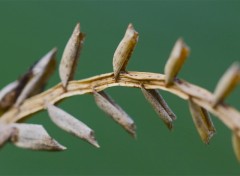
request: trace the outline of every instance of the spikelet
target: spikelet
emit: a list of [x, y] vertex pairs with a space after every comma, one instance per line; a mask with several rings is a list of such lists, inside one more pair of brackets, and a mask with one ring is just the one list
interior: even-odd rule
[[94, 131], [91, 129], [85, 124], [66, 112], [59, 108], [53, 105], [49, 104], [48, 103], [47, 108], [49, 116], [54, 123], [59, 127], [65, 131], [70, 133], [76, 136], [85, 140], [94, 146], [98, 148], [100, 147], [96, 140], [95, 139], [94, 135]]
[[238, 83], [240, 78], [240, 68], [239, 63], [236, 62], [231, 65], [231, 66], [225, 73], [219, 81], [215, 89], [214, 94], [213, 106], [215, 107], [217, 104], [221, 102], [231, 93]]
[[198, 132], [202, 140], [205, 144], [208, 144], [210, 140], [215, 133], [216, 131], [210, 116], [208, 112], [206, 110], [195, 103], [190, 99], [189, 100], [189, 106], [193, 121]]
[[99, 92], [95, 92], [94, 90], [93, 94], [95, 99], [95, 101], [99, 108], [105, 112], [107, 114], [112, 117], [114, 121], [115, 121], [119, 124], [129, 133], [134, 137], [136, 137], [136, 127], [133, 120], [132, 119], [122, 108], [113, 101], [113, 99], [104, 92], [103, 91]]
[[12, 143], [19, 147], [28, 149], [37, 150], [48, 150], [59, 151], [67, 149], [55, 140], [49, 136], [49, 135], [46, 131], [42, 126], [43, 125], [27, 124], [20, 124], [14, 123], [16, 124], [11, 124], [11, 126], [13, 131], [11, 137], [11, 139]]
[[37, 62], [31, 69], [32, 76], [28, 81], [21, 92], [16, 101], [14, 106], [18, 107], [25, 99], [41, 92], [42, 92], [45, 85], [47, 81], [50, 77], [55, 69], [56, 63], [56, 56], [57, 50], [58, 49], [54, 48], [50, 51]]
[[125, 34], [123, 38], [119, 44], [114, 54], [113, 59], [113, 64], [114, 76], [115, 80], [117, 80], [121, 71], [125, 71], [129, 60], [133, 51], [138, 40], [138, 32], [136, 32], [132, 24], [129, 24]]
[[166, 76], [165, 81], [166, 86], [167, 86], [171, 85], [174, 79], [175, 78], [182, 67], [186, 59], [189, 54], [190, 50], [189, 48], [184, 42], [182, 38], [179, 38], [176, 42], [168, 59], [166, 64], [165, 65], [164, 71]]
[[175, 114], [174, 114], [165, 101], [162, 97], [157, 90], [153, 89], [145, 89], [142, 85], [141, 90], [144, 96], [152, 106], [153, 107], [155, 111], [158, 115], [163, 121], [169, 129], [172, 129], [173, 127], [172, 121], [176, 119], [176, 118]]
[[240, 162], [240, 137], [234, 132], [232, 132], [232, 143], [234, 151], [235, 154], [238, 161]]
[[80, 23], [77, 23], [76, 27], [75, 27], [71, 36], [66, 45], [64, 50], [59, 68], [60, 79], [61, 79], [63, 87], [66, 88], [68, 81], [72, 80], [73, 79], [80, 53], [81, 48], [84, 41], [84, 34], [80, 32]]

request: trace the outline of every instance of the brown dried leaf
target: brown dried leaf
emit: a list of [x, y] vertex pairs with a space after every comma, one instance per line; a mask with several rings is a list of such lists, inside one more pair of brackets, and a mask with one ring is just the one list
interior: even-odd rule
[[31, 70], [32, 70], [32, 77], [27, 83], [24, 87], [17, 99], [15, 105], [17, 107], [27, 98], [39, 93], [42, 91], [44, 86], [49, 78], [52, 74], [55, 69], [56, 63], [56, 55], [57, 49], [55, 48], [50, 51], [44, 56], [35, 64]]
[[125, 34], [123, 38], [119, 44], [114, 54], [113, 59], [113, 66], [115, 81], [118, 78], [120, 71], [125, 71], [127, 65], [133, 51], [138, 40], [138, 32], [136, 32], [132, 24], [129, 24]]
[[65, 47], [62, 57], [61, 62], [59, 68], [59, 72], [63, 87], [66, 88], [68, 81], [72, 80], [73, 79], [76, 68], [80, 53], [81, 48], [83, 44], [85, 36], [84, 34], [80, 32], [80, 23], [77, 23], [76, 27], [75, 27], [73, 32], [68, 42]]
[[51, 104], [48, 104], [47, 107], [48, 113], [51, 119], [57, 126], [66, 131], [89, 142], [91, 144], [98, 148], [100, 147], [96, 140], [95, 139], [94, 135], [94, 131], [85, 124], [66, 112], [59, 108]]
[[173, 125], [172, 124], [173, 120], [177, 119], [176, 118], [175, 114], [172, 111], [168, 106], [164, 99], [162, 97], [158, 92], [157, 90], [153, 89], [145, 89], [142, 85], [141, 89], [144, 96], [152, 106], [156, 112], [166, 125], [169, 129], [172, 129]]
[[59, 151], [67, 149], [55, 140], [49, 136], [49, 135], [43, 127], [42, 125], [28, 124], [16, 124], [16, 123], [11, 125], [14, 131], [11, 136], [11, 141], [17, 146], [23, 148], [37, 150], [48, 150]]
[[237, 63], [233, 63], [231, 66], [225, 73], [219, 81], [215, 89], [214, 94], [214, 98], [213, 105], [215, 106], [219, 103], [223, 101], [232, 91], [235, 88], [239, 81], [240, 75], [240, 68], [239, 63], [235, 62]]
[[131, 118], [120, 106], [115, 103], [113, 99], [104, 92], [103, 91], [99, 92], [94, 91], [93, 93], [95, 100], [96, 103], [100, 109], [110, 116], [119, 124], [129, 133], [134, 137], [136, 137], [136, 127], [134, 122]]
[[180, 70], [186, 59], [189, 54], [190, 50], [189, 48], [184, 42], [182, 38], [179, 38], [176, 42], [168, 59], [166, 64], [165, 65], [164, 71], [166, 76], [165, 80], [166, 86], [167, 86], [171, 85], [174, 79], [177, 75]]
[[208, 144], [210, 140], [215, 133], [216, 131], [210, 116], [208, 112], [206, 110], [195, 103], [190, 99], [189, 101], [189, 105], [190, 111], [192, 115], [193, 121], [198, 132], [201, 138], [204, 143]]
[[236, 134], [238, 133], [232, 132], [232, 143], [234, 151], [235, 154], [237, 159], [238, 159], [239, 162], [240, 160], [240, 137]]

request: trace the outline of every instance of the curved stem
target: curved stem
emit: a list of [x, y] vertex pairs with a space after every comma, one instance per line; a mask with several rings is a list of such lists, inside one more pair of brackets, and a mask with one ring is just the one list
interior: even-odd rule
[[93, 88], [96, 91], [100, 91], [110, 87], [117, 86], [131, 87], [140, 88], [142, 84], [147, 89], [159, 89], [167, 91], [178, 96], [183, 99], [187, 100], [191, 97], [192, 101], [201, 106], [216, 116], [227, 126], [232, 130], [237, 130], [239, 137], [240, 135], [240, 112], [233, 108], [225, 104], [219, 104], [217, 107], [213, 108], [213, 95], [208, 91], [202, 88], [187, 82], [179, 79], [175, 79], [173, 85], [169, 87], [165, 87], [165, 75], [161, 74], [144, 72], [130, 72], [126, 73], [121, 73], [117, 82], [115, 81], [113, 73], [108, 73], [96, 76], [81, 80], [74, 81], [70, 81], [66, 89], [63, 88], [61, 83], [44, 92], [40, 94], [30, 98], [23, 102], [23, 104], [18, 107], [14, 107], [9, 110], [0, 117], [0, 122], [5, 123], [11, 123], [24, 120], [28, 116], [45, 109], [46, 101], [54, 104], [68, 97], [85, 94], [93, 92]]

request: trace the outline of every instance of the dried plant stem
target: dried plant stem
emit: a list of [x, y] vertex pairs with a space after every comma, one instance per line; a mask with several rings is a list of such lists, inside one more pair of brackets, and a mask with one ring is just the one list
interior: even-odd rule
[[18, 107], [19, 108], [14, 107], [0, 117], [0, 122], [5, 123], [12, 123], [24, 120], [26, 117], [31, 115], [46, 108], [44, 103], [48, 102], [54, 104], [68, 97], [72, 96], [85, 94], [90, 93], [94, 91], [101, 91], [105, 89], [110, 87], [119, 86], [141, 88], [142, 84], [147, 89], [159, 89], [164, 90], [176, 95], [185, 100], [188, 100], [191, 96], [191, 100], [195, 103], [204, 108], [213, 114], [217, 117], [227, 126], [232, 130], [236, 131], [240, 137], [240, 112], [233, 108], [224, 104], [219, 104], [214, 109], [213, 104], [213, 94], [203, 88], [197, 86], [182, 80], [177, 79], [173, 81], [173, 85], [168, 87], [165, 86], [165, 75], [161, 74], [144, 72], [129, 72], [127, 73], [121, 73], [117, 82], [115, 81], [113, 73], [108, 73], [96, 76], [81, 80], [74, 81], [70, 81], [65, 91], [63, 88], [61, 83], [52, 88], [40, 94], [30, 98], [24, 101], [22, 105]]

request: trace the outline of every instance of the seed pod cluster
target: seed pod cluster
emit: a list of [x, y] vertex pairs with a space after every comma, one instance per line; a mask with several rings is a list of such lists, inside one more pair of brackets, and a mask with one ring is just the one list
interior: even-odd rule
[[125, 34], [123, 38], [119, 44], [114, 54], [113, 59], [113, 64], [114, 76], [115, 80], [117, 80], [121, 71], [126, 71], [126, 68], [133, 51], [138, 40], [138, 32], [136, 32], [132, 24], [129, 24]]
[[[0, 119], [0, 147], [9, 141], [19, 147], [36, 150], [49, 150], [60, 151], [66, 149], [49, 135], [42, 125], [28, 124], [20, 123], [20, 120], [41, 110], [46, 109], [51, 120], [59, 127], [65, 131], [85, 140], [94, 146], [100, 147], [94, 136], [94, 131], [84, 123], [58, 107], [54, 105], [63, 99], [75, 95], [80, 95], [88, 93], [95, 98], [96, 105], [135, 138], [136, 134], [136, 126], [134, 120], [103, 90], [109, 87], [116, 86], [122, 86], [140, 88], [144, 96], [169, 129], [173, 129], [173, 121], [176, 120], [176, 116], [160, 94], [157, 89], [166, 90], [188, 101], [191, 115], [196, 128], [202, 141], [207, 145], [216, 131], [208, 111], [219, 117], [232, 131], [232, 136], [233, 148], [239, 161], [240, 159], [240, 139], [239, 135], [240, 123], [240, 115], [238, 111], [222, 102], [223, 102], [235, 87], [240, 79], [240, 68], [238, 63], [233, 64], [219, 81], [213, 94], [206, 90], [200, 87], [179, 79], [175, 79], [189, 54], [189, 49], [182, 39], [178, 39], [174, 46], [164, 69], [165, 75], [156, 73], [140, 72], [126, 72], [126, 68], [129, 60], [138, 41], [138, 32], [136, 32], [132, 24], [129, 25], [123, 38], [119, 44], [113, 56], [113, 72], [95, 76], [84, 80], [72, 81], [79, 57], [80, 52], [84, 39], [84, 35], [80, 30], [80, 23], [78, 23], [74, 29], [72, 34], [65, 47], [59, 68], [59, 74], [62, 83], [41, 94], [46, 83], [55, 68], [56, 62], [56, 55], [57, 49], [55, 48], [50, 51], [27, 71], [20, 79], [13, 82], [4, 87], [0, 92], [0, 114], [2, 115]], [[31, 96], [38, 94], [35, 98]]]

